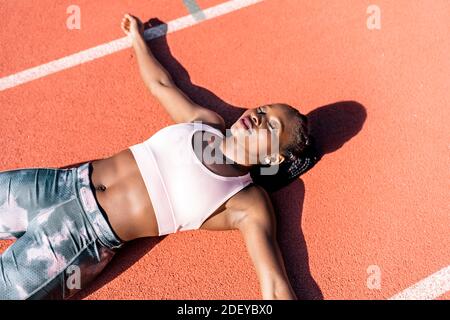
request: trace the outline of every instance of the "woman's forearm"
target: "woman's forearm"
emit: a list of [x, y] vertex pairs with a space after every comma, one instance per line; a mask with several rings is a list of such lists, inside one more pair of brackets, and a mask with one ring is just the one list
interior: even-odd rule
[[143, 80], [146, 86], [150, 89], [153, 83], [158, 82], [165, 83], [171, 80], [170, 74], [168, 72], [159, 62], [154, 56], [142, 36], [138, 36], [133, 39], [132, 44], [135, 51], [140, 73]]

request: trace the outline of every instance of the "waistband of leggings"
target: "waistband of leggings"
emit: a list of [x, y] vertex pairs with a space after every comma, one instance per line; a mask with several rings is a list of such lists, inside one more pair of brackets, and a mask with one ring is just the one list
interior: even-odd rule
[[91, 184], [89, 173], [92, 168], [91, 162], [87, 162], [73, 169], [77, 172], [75, 176], [74, 174], [76, 191], [86, 215], [99, 239], [106, 245], [112, 249], [116, 249], [123, 246], [124, 242], [116, 236], [105, 217], [103, 216], [96, 199], [94, 195], [92, 183]]

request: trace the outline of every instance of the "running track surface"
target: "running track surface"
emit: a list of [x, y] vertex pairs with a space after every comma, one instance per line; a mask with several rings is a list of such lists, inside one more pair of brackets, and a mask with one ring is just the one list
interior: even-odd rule
[[[388, 299], [405, 290], [413, 297], [449, 299], [450, 231], [449, 197], [450, 45], [450, 1], [327, 1], [265, 0], [149, 41], [153, 51], [184, 91], [195, 101], [222, 113], [229, 125], [247, 108], [271, 102], [285, 102], [310, 115], [319, 144], [325, 155], [315, 168], [288, 187], [271, 195], [279, 217], [279, 239], [290, 279], [300, 299]], [[125, 49], [98, 59], [4, 90], [0, 92], [0, 170], [28, 167], [56, 167], [109, 156], [145, 139], [173, 122], [143, 86], [132, 49]], [[155, 239], [140, 239], [128, 244], [93, 284], [78, 295], [78, 299], [257, 299], [261, 297], [257, 278], [239, 231], [220, 232], [190, 231]], [[66, 9], [73, 1], [42, 0], [38, 3], [27, 1], [2, 1], [0, 78], [121, 38], [120, 21], [126, 11], [145, 19], [156, 18], [166, 23], [191, 13], [182, 0], [113, 2], [78, 0], [76, 4], [81, 8], [81, 30], [68, 30]], [[372, 3], [381, 8], [381, 31], [366, 28], [367, 8]], [[367, 281], [371, 268], [380, 268], [380, 289], [369, 288]], [[196, 0], [200, 9], [212, 8], [224, 1]], [[12, 241], [1, 241], [0, 250], [5, 250]]]

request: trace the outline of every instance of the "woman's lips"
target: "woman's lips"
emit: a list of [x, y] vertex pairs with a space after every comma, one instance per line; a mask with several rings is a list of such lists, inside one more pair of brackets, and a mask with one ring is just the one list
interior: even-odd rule
[[248, 130], [252, 129], [252, 125], [251, 122], [248, 117], [244, 117], [246, 118], [242, 118], [241, 121], [244, 127]]

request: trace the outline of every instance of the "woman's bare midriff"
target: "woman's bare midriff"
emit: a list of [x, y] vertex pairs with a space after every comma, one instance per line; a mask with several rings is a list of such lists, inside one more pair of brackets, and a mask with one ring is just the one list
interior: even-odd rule
[[130, 149], [126, 149], [108, 158], [92, 161], [92, 165], [93, 169], [91, 178], [99, 205], [103, 208], [107, 215], [111, 225], [114, 231], [122, 240], [127, 241], [141, 237], [155, 236], [159, 235], [157, 222], [154, 210], [143, 180], [136, 162]]

